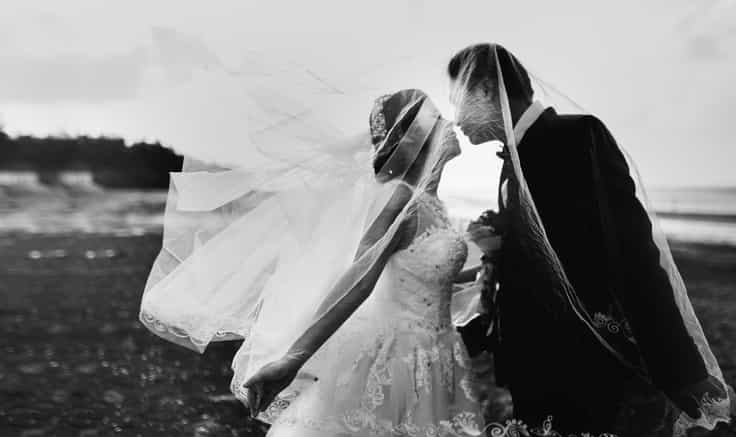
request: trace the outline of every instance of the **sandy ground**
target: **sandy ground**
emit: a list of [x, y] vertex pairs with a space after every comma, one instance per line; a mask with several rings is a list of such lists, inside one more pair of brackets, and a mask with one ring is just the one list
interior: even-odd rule
[[[217, 344], [201, 356], [153, 336], [137, 320], [137, 311], [144, 282], [160, 243], [160, 235], [118, 237], [85, 235], [55, 236], [19, 234], [0, 236], [0, 415], [0, 436], [263, 436], [264, 426], [244, 418], [245, 411], [229, 394], [229, 362], [237, 344]], [[690, 290], [694, 305], [729, 382], [736, 383], [736, 247], [681, 244], [674, 246], [674, 252]], [[725, 430], [717, 435], [736, 435]]]

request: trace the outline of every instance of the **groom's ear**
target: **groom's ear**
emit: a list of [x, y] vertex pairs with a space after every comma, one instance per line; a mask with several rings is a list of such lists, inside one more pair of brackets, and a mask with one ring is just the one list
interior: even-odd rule
[[[493, 95], [493, 84], [492, 80], [488, 78], [484, 78], [469, 86], [468, 85], [462, 86], [462, 93], [466, 94], [465, 98], [466, 97], [471, 95], [480, 96], [487, 98]], [[462, 100], [463, 96], [461, 94], [460, 99]]]
[[495, 78], [487, 77], [479, 82], [478, 86], [483, 89], [484, 96], [491, 97], [495, 95], [498, 86]]

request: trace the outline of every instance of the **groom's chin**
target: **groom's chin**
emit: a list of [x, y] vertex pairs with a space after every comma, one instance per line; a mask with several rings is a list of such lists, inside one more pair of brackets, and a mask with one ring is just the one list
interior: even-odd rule
[[481, 136], [482, 135], [472, 134], [474, 135], [470, 135], [467, 137], [469, 142], [473, 145], [479, 145], [484, 143], [488, 141]]

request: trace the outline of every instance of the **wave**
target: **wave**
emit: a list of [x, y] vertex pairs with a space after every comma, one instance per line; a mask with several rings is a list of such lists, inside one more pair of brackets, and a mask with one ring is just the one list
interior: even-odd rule
[[[0, 225], [0, 232], [16, 231], [50, 233], [81, 232], [108, 233], [125, 233], [131, 231], [135, 233], [161, 232], [167, 191], [150, 191], [106, 189], [95, 186], [90, 175], [78, 174], [60, 179], [53, 185], [44, 185], [35, 173], [25, 173], [15, 172], [11, 177], [0, 171], [0, 212], [4, 218]], [[671, 240], [717, 244], [726, 244], [736, 246], [736, 213], [723, 213], [730, 209], [723, 206], [715, 212], [710, 208], [702, 208], [702, 203], [687, 207], [681, 202], [678, 210], [666, 209], [657, 211], [658, 221], [662, 229]], [[466, 199], [454, 204], [448, 203], [448, 209], [455, 228], [464, 232], [469, 222], [494, 203], [487, 201], [473, 201]], [[14, 190], [11, 196], [3, 196], [7, 189]]]
[[58, 176], [58, 186], [74, 192], [96, 192], [103, 191], [105, 190], [94, 181], [94, 175], [88, 171], [81, 171], [79, 172], [61, 172]]
[[1, 171], [0, 176], [0, 192], [9, 197], [17, 198], [42, 194], [78, 194], [101, 192], [106, 190], [97, 184], [91, 171], [67, 171], [44, 174], [33, 171]]
[[681, 220], [692, 221], [700, 221], [714, 223], [725, 223], [736, 224], [736, 214], [707, 213], [705, 212], [682, 212], [660, 211], [655, 214], [661, 219]]
[[0, 189], [6, 196], [19, 196], [31, 194], [47, 192], [49, 190], [47, 186], [41, 182], [41, 179], [39, 174], [35, 172], [0, 172]]

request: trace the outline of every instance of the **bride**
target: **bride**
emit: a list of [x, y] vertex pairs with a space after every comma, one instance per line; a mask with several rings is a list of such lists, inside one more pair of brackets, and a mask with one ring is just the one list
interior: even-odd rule
[[[461, 152], [451, 125], [422, 91], [404, 90], [378, 99], [370, 116], [371, 159], [356, 148], [370, 146], [364, 141], [355, 141], [347, 153], [334, 153], [280, 171], [257, 183], [246, 174], [196, 172], [172, 175], [178, 199], [176, 209], [183, 215], [229, 210], [228, 221], [164, 237], [164, 250], [157, 261], [142, 302], [141, 319], [155, 334], [202, 352], [208, 341], [236, 338], [245, 339], [233, 362], [234, 376], [231, 388], [255, 416], [272, 424], [268, 436], [481, 436], [483, 427], [479, 404], [471, 386], [469, 357], [451, 319], [452, 284], [466, 260], [468, 250], [462, 234], [454, 230], [437, 192], [444, 165]], [[215, 200], [224, 191], [244, 193], [249, 205], [233, 215], [236, 194]], [[238, 192], [231, 185], [244, 184]]]

